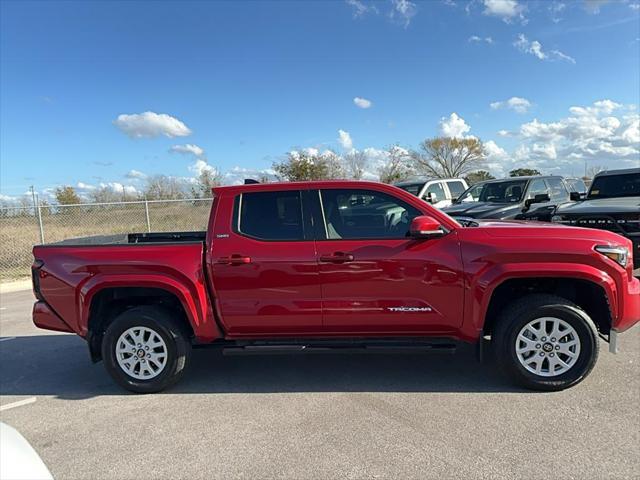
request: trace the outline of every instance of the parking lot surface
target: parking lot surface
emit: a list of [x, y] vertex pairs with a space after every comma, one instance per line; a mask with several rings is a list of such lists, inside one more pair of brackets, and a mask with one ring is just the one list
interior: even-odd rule
[[211, 350], [196, 350], [188, 373], [178, 385], [163, 394], [137, 395], [121, 390], [110, 379], [101, 364], [90, 364], [85, 342], [74, 335], [37, 330], [31, 323], [32, 293], [25, 290], [0, 296], [0, 420], [18, 429], [31, 442], [57, 479], [224, 478], [545, 478], [581, 479], [640, 478], [640, 327], [621, 335], [621, 354], [611, 356], [602, 342], [600, 360], [589, 378], [578, 386], [560, 393], [540, 393], [516, 389], [496, 373], [494, 364], [478, 365], [472, 349], [465, 348], [454, 355], [343, 355], [223, 357]]

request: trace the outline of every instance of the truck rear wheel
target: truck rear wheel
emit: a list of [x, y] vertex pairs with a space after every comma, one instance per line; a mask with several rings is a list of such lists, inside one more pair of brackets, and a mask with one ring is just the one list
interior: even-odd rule
[[161, 391], [178, 381], [183, 374], [190, 356], [191, 346], [187, 335], [179, 323], [173, 319], [171, 313], [159, 307], [151, 306], [142, 306], [127, 310], [116, 317], [107, 328], [102, 344], [102, 357], [108, 372], [117, 383], [126, 389], [138, 393], [151, 393]]
[[517, 383], [531, 389], [550, 391], [562, 390], [575, 385], [586, 378], [595, 365], [599, 351], [598, 335], [593, 321], [582, 309], [565, 299], [554, 295], [532, 294], [518, 300], [506, 307], [499, 317], [492, 338], [493, 348], [500, 366], [505, 373]]

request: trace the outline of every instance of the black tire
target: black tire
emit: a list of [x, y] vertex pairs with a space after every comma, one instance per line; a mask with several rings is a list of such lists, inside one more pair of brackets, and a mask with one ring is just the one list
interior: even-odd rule
[[[566, 299], [557, 296], [545, 294], [531, 294], [517, 300], [507, 306], [499, 316], [492, 337], [492, 346], [499, 366], [515, 383], [530, 389], [548, 391], [558, 391], [574, 386], [586, 378], [596, 363], [599, 352], [598, 334], [594, 323], [585, 311]], [[516, 339], [523, 328], [531, 321], [543, 317], [551, 317], [560, 319], [569, 324], [576, 332], [580, 342], [580, 351], [576, 361], [566, 372], [553, 376], [542, 376], [527, 370], [518, 357], [516, 350]]]
[[[190, 359], [191, 345], [188, 334], [182, 324], [168, 310], [155, 306], [142, 306], [129, 309], [118, 315], [109, 325], [105, 333], [102, 343], [102, 357], [107, 371], [116, 382], [125, 389], [138, 393], [152, 393], [161, 391], [174, 384], [182, 377]], [[134, 327], [145, 327], [154, 331], [161, 337], [166, 346], [166, 362], [161, 372], [151, 379], [140, 379], [128, 374], [118, 363], [116, 349], [118, 340], [123, 333]]]

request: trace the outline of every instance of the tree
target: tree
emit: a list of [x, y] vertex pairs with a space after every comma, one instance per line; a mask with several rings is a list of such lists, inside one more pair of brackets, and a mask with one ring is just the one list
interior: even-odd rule
[[222, 177], [216, 169], [203, 169], [197, 178], [195, 184], [191, 188], [191, 193], [194, 198], [212, 198], [212, 188], [219, 186], [222, 182]]
[[420, 145], [420, 151], [411, 152], [413, 167], [419, 174], [437, 178], [458, 178], [483, 166], [484, 162], [484, 150], [482, 142], [475, 138], [437, 137], [423, 141]]
[[490, 172], [483, 170], [478, 170], [470, 173], [465, 177], [465, 181], [470, 185], [484, 181], [489, 180], [496, 179]]
[[509, 177], [530, 176], [541, 175], [541, 171], [540, 173], [537, 169], [522, 168], [518, 168], [513, 170], [509, 172]]
[[81, 199], [78, 195], [75, 190], [72, 186], [64, 186], [56, 188], [55, 192], [55, 196], [58, 204], [63, 205], [81, 204]]
[[378, 168], [378, 172], [380, 182], [389, 184], [398, 182], [406, 179], [412, 176], [414, 172], [410, 164], [410, 153], [405, 149], [397, 145], [395, 145], [387, 149], [387, 162]]
[[288, 153], [287, 158], [279, 163], [274, 163], [273, 168], [277, 176], [288, 181], [310, 181], [328, 179], [340, 178], [343, 173], [338, 157], [334, 152], [319, 153], [304, 151], [293, 151]]
[[357, 151], [355, 150], [350, 152], [344, 156], [344, 166], [346, 175], [350, 178], [357, 180], [361, 180], [365, 172], [367, 164], [367, 158], [366, 154], [362, 151]]
[[144, 192], [145, 198], [152, 200], [169, 200], [185, 198], [185, 186], [184, 182], [177, 178], [164, 175], [156, 175], [147, 178], [147, 182]]
[[111, 188], [107, 186], [103, 186], [89, 192], [89, 197], [92, 203], [108, 203], [119, 202], [123, 201], [123, 192], [117, 192]]

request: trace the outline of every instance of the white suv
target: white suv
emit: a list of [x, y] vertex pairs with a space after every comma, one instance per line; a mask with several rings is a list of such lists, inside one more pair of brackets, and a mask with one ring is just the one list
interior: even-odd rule
[[468, 188], [466, 181], [462, 179], [415, 179], [396, 183], [394, 185], [428, 202], [437, 208], [443, 208], [448, 206]]

